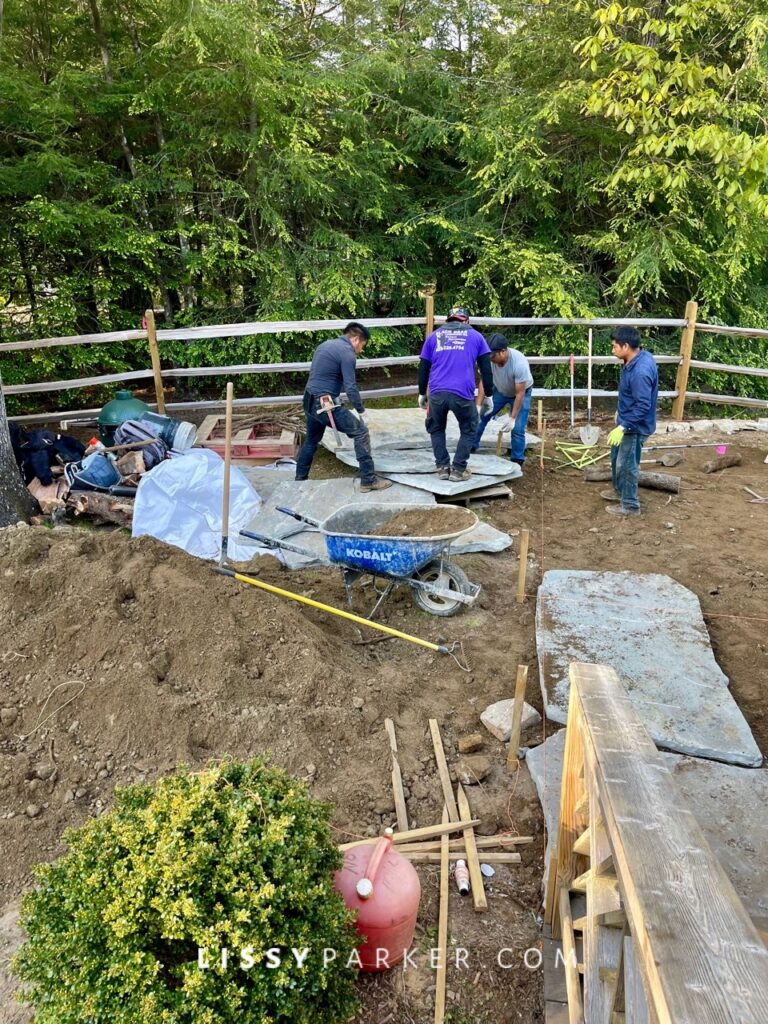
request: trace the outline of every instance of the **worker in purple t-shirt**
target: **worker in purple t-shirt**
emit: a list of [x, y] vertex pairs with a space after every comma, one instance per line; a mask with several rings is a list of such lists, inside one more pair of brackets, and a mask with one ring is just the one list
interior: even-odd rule
[[[439, 478], [456, 482], [467, 480], [471, 474], [467, 466], [478, 422], [478, 411], [475, 401], [475, 364], [479, 368], [486, 396], [492, 395], [493, 386], [490, 350], [482, 334], [469, 326], [469, 314], [465, 308], [456, 307], [451, 309], [445, 323], [430, 334], [422, 347], [419, 369], [419, 407], [427, 410], [425, 425], [430, 436]], [[459, 423], [460, 435], [452, 466], [446, 443], [446, 425], [449, 411], [453, 413]], [[480, 406], [483, 414], [491, 411], [492, 399], [487, 397]]]

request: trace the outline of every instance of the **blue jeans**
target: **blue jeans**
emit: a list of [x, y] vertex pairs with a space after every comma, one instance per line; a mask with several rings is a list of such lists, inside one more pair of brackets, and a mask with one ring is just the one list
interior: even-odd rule
[[437, 468], [450, 468], [451, 464], [450, 456], [446, 445], [446, 429], [448, 413], [452, 412], [456, 418], [460, 429], [460, 435], [453, 461], [453, 469], [462, 472], [466, 469], [470, 454], [477, 423], [477, 407], [473, 399], [467, 399], [450, 392], [429, 393], [428, 413], [425, 422], [426, 429], [430, 436], [435, 460]]
[[612, 480], [614, 488], [619, 496], [622, 508], [633, 510], [639, 510], [638, 482], [642, 449], [648, 435], [644, 435], [636, 433], [625, 433], [620, 445], [611, 448], [611, 458]]
[[[526, 390], [524, 400], [515, 422], [510, 439], [511, 450], [510, 455], [511, 460], [522, 465], [525, 460], [525, 435], [527, 423], [532, 402], [532, 387]], [[496, 416], [506, 405], [510, 405], [510, 412], [514, 402], [514, 398], [509, 398], [494, 388], [492, 397], [493, 407], [491, 412], [481, 418], [473, 443], [474, 448], [478, 448], [485, 429], [491, 418]]]
[[[326, 430], [331, 425], [328, 413], [318, 413], [318, 396], [305, 392], [303, 402], [306, 426], [306, 437], [297, 458], [296, 473], [295, 479], [299, 481], [308, 479], [310, 469], [315, 453]], [[369, 484], [375, 481], [374, 464], [370, 449], [370, 438], [368, 430], [346, 406], [338, 406], [333, 411], [333, 417], [337, 430], [352, 438], [363, 484]]]

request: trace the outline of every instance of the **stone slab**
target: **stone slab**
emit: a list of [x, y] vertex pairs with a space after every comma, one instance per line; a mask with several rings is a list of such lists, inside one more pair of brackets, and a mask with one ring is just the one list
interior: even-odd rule
[[[436, 474], [435, 458], [430, 448], [400, 450], [392, 449], [375, 450], [374, 461], [376, 472], [380, 474]], [[493, 477], [508, 478], [517, 465], [508, 459], [498, 457], [494, 454], [475, 453], [470, 457], [469, 466], [473, 473]], [[341, 449], [335, 453], [338, 460], [350, 467], [358, 468], [358, 462], [353, 450]]]
[[[285, 551], [280, 553], [280, 558], [288, 568], [300, 568], [312, 565], [329, 565], [324, 539], [318, 532], [277, 511], [277, 506], [286, 506], [320, 521], [348, 503], [357, 502], [423, 505], [436, 504], [432, 494], [397, 484], [385, 491], [360, 493], [359, 481], [353, 478], [302, 481], [286, 480], [282, 474], [259, 468], [247, 468], [242, 471], [262, 498], [260, 512], [248, 523], [246, 528], [273, 538], [287, 540], [310, 551], [311, 558]], [[498, 553], [512, 546], [512, 536], [480, 522], [475, 529], [455, 541], [451, 546], [452, 554], [483, 553]], [[261, 547], [241, 537], [242, 544], [252, 547], [254, 557], [278, 553]]]
[[489, 476], [473, 473], [468, 480], [454, 483], [448, 480], [440, 480], [434, 472], [422, 474], [414, 473], [380, 473], [394, 482], [442, 496], [471, 496], [472, 491], [489, 487], [498, 483], [518, 479], [523, 475], [520, 466], [515, 463], [509, 463], [510, 471], [504, 476]]
[[[511, 731], [511, 723], [515, 700], [513, 697], [495, 702], [484, 709], [480, 717], [482, 723], [489, 732], [498, 740], [502, 742], [509, 742]], [[537, 710], [524, 701], [521, 728], [522, 732], [536, 725], [541, 721], [541, 717]]]
[[[768, 803], [768, 771], [740, 767], [662, 751], [661, 756], [672, 772], [676, 784], [692, 811], [710, 846], [720, 862], [756, 926], [763, 931], [768, 930], [768, 816], [763, 812]], [[541, 745], [528, 751], [526, 762], [539, 795], [548, 832], [548, 852], [556, 847], [559, 820], [560, 788], [566, 731], [563, 729], [552, 735]]]
[[[425, 413], [416, 406], [385, 409], [370, 409], [365, 412], [371, 438], [372, 450], [375, 456], [377, 451], [387, 449], [425, 448], [431, 451], [431, 445], [424, 426]], [[448, 445], [455, 445], [459, 437], [458, 426], [453, 416], [448, 416], [446, 434]], [[337, 451], [335, 439], [332, 430], [326, 430], [322, 444], [335, 455]], [[485, 431], [480, 447], [495, 450], [497, 437], [492, 437], [490, 428]], [[540, 439], [532, 434], [526, 433], [526, 446], [534, 446], [540, 444]], [[343, 433], [341, 437], [342, 444], [340, 450], [353, 449], [353, 442]]]
[[697, 596], [665, 575], [559, 570], [546, 572], [537, 596], [536, 631], [540, 670], [540, 681], [547, 717], [562, 724], [566, 722], [569, 686], [568, 667], [571, 661], [611, 665], [619, 675], [638, 714], [657, 746], [673, 751], [753, 767], [761, 765], [762, 757], [745, 719], [728, 691], [728, 681], [715, 660]]

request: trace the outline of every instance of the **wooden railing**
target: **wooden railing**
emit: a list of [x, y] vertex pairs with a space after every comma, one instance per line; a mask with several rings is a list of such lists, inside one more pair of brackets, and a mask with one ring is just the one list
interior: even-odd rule
[[[147, 345], [149, 365], [144, 369], [63, 380], [3, 385], [6, 395], [48, 393], [115, 384], [129, 384], [153, 378], [158, 409], [165, 410], [164, 381], [182, 378], [308, 372], [310, 362], [252, 363], [205, 367], [162, 368], [157, 344], [165, 340], [195, 341], [210, 338], [245, 337], [254, 335], [340, 331], [347, 320], [284, 321], [229, 324], [156, 330], [153, 310], [146, 311], [144, 329], [98, 334], [0, 343], [0, 354], [62, 346], [103, 344], [138, 341]], [[632, 325], [642, 330], [653, 328], [681, 329], [680, 352], [676, 355], [653, 355], [657, 363], [677, 365], [676, 390], [659, 392], [661, 398], [673, 399], [673, 418], [683, 419], [686, 399], [768, 410], [768, 401], [746, 397], [709, 394], [687, 391], [690, 369], [702, 369], [724, 373], [768, 377], [768, 368], [739, 366], [699, 361], [692, 359], [695, 332], [734, 334], [762, 339], [768, 337], [768, 331], [697, 323], [697, 303], [688, 302], [683, 319], [628, 318], [565, 318], [473, 317], [472, 323], [480, 327], [547, 327], [570, 326], [603, 328]], [[431, 297], [427, 295], [424, 317], [386, 318], [367, 318], [360, 321], [370, 328], [422, 327], [427, 330], [446, 319], [432, 315]], [[98, 407], [75, 410], [60, 410], [10, 417], [20, 423], [92, 417], [98, 413]], [[301, 401], [301, 394], [241, 397], [234, 404], [238, 406], [293, 404]], [[358, 360], [359, 369], [417, 365], [418, 355]], [[416, 381], [411, 385], [362, 391], [365, 398], [416, 395]], [[178, 402], [167, 404], [170, 411], [221, 407], [222, 401]], [[569, 355], [529, 356], [531, 365], [567, 365]], [[562, 398], [571, 394], [568, 388], [534, 388], [534, 398]], [[595, 366], [616, 363], [612, 356], [593, 357]], [[595, 397], [616, 397], [616, 391], [595, 390]], [[573, 361], [578, 365], [587, 364], [587, 356], [579, 355]], [[583, 398], [586, 389], [576, 388], [575, 395]]]
[[[615, 672], [606, 666], [573, 663], [570, 670], [571, 684], [562, 781], [558, 841], [549, 865], [545, 916], [555, 936], [562, 936], [570, 1024], [631, 1024], [765, 1024], [768, 1020], [768, 951], [633, 707]], [[586, 910], [575, 919], [571, 902], [586, 897]], [[578, 932], [583, 936], [583, 962], [578, 964]]]

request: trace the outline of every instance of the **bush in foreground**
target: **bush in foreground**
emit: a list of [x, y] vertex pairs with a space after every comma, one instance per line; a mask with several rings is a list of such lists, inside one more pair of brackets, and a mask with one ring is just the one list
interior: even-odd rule
[[[330, 807], [312, 800], [303, 785], [257, 759], [246, 764], [224, 763], [194, 775], [183, 769], [153, 786], [141, 785], [116, 792], [114, 809], [66, 835], [70, 851], [57, 862], [36, 868], [37, 886], [23, 898], [23, 922], [28, 938], [15, 960], [15, 971], [24, 984], [22, 995], [36, 1007], [36, 1024], [324, 1024], [342, 1024], [355, 1010], [355, 972], [344, 966], [355, 943], [350, 916], [332, 882], [341, 858], [328, 829]], [[301, 968], [290, 950], [310, 949]], [[222, 949], [227, 948], [228, 966], [222, 966]], [[332, 962], [324, 948], [338, 951]]]

